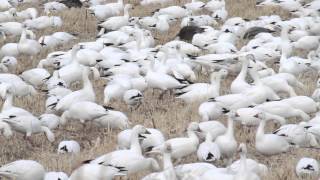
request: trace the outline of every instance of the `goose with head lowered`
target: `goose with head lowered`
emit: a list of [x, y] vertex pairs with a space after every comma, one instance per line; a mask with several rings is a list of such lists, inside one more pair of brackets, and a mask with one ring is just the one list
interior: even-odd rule
[[99, 118], [108, 114], [108, 109], [106, 109], [102, 106], [90, 101], [79, 101], [71, 104], [71, 105], [66, 111], [65, 110], [61, 116], [61, 123], [62, 125], [66, 124], [67, 120], [70, 119], [80, 120], [81, 123], [85, 123], [86, 121], [90, 121]]
[[300, 159], [297, 164], [295, 170], [296, 173], [299, 178], [312, 177], [318, 177], [319, 173], [319, 164], [317, 160], [312, 158], [304, 157]]
[[288, 151], [289, 151], [290, 145], [286, 140], [285, 138], [274, 134], [265, 134], [264, 129], [267, 122], [267, 120], [265, 115], [266, 114], [262, 112], [258, 114], [257, 115], [261, 120], [256, 133], [255, 146], [257, 151], [261, 154], [270, 156], [271, 155], [275, 155], [280, 153], [284, 153]]
[[82, 76], [83, 82], [83, 88], [79, 90], [73, 92], [63, 97], [56, 105], [56, 110], [62, 113], [63, 112], [69, 109], [73, 103], [83, 101], [89, 101], [94, 102], [95, 100], [95, 93], [94, 91], [91, 83], [88, 76], [89, 76], [89, 72], [88, 68], [83, 68]]
[[125, 168], [128, 172], [126, 173], [131, 174], [136, 173], [145, 170], [159, 171], [159, 166], [157, 162], [157, 161], [152, 158], [146, 158], [142, 155], [141, 148], [139, 142], [139, 137], [143, 138], [144, 134], [148, 134], [149, 133], [146, 128], [140, 125], [136, 125], [133, 129], [131, 136], [131, 142], [130, 149], [128, 150], [118, 150], [108, 153], [97, 158], [91, 161], [90, 163], [95, 164], [106, 165], [110, 164], [121, 167]]
[[211, 133], [207, 133], [205, 141], [199, 145], [197, 152], [198, 160], [206, 162], [213, 162], [220, 159], [221, 154], [218, 145], [213, 142], [213, 139]]
[[45, 175], [45, 170], [43, 166], [37, 162], [36, 161], [28, 160], [18, 160], [4, 165], [0, 167], [0, 177], [17, 180], [43, 180]]
[[86, 179], [95, 180], [103, 180], [101, 179], [107, 180], [111, 180], [115, 178], [113, 177], [120, 176], [124, 176], [127, 172], [127, 171], [124, 167], [111, 165], [97, 164], [90, 163], [90, 160], [84, 162], [76, 169], [72, 172], [69, 178], [69, 180], [88, 180]]
[[210, 102], [210, 99], [209, 101], [202, 103], [199, 107], [198, 112], [201, 117], [201, 121], [208, 121], [217, 119], [224, 114], [229, 112], [229, 110], [225, 108], [218, 102]]
[[44, 126], [42, 126], [41, 121], [37, 118], [33, 116], [27, 115], [29, 116], [21, 115], [22, 116], [9, 115], [9, 118], [2, 119], [2, 121], [7, 122], [12, 128], [14, 130], [17, 132], [19, 132], [25, 134], [25, 138], [30, 138], [33, 132], [34, 133], [45, 133], [46, 136], [49, 141], [52, 142], [55, 140], [55, 136], [54, 135], [48, 127]]

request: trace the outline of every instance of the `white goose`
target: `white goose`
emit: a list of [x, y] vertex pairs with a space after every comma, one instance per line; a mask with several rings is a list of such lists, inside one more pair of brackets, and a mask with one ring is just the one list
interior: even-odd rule
[[[142, 180], [156, 180], [154, 179], [161, 180], [166, 180], [168, 179], [173, 180], [177, 180], [176, 174], [175, 171], [173, 164], [171, 160], [171, 155], [172, 149], [171, 144], [167, 143], [165, 143], [163, 149], [159, 149], [163, 156], [163, 171], [150, 174], [144, 177]], [[155, 153], [153, 152], [155, 151], [151, 152], [149, 153]]]
[[[141, 140], [141, 148], [143, 152], [145, 152], [149, 151], [154, 147], [158, 146], [164, 143], [165, 141], [164, 134], [163, 136], [162, 132], [156, 129], [151, 128], [147, 128], [148, 132], [150, 132], [150, 134], [146, 134], [142, 135], [145, 137]], [[130, 143], [131, 135], [133, 130], [132, 129], [128, 129], [122, 131], [118, 134], [117, 139], [118, 148], [121, 149], [126, 149], [130, 148]]]
[[275, 155], [281, 153], [287, 152], [289, 150], [290, 146], [288, 142], [284, 138], [274, 134], [265, 134], [264, 131], [265, 125], [267, 120], [265, 115], [263, 112], [258, 114], [258, 117], [261, 119], [260, 124], [257, 130], [255, 144], [256, 150], [260, 153], [264, 155]]
[[70, 140], [66, 141], [61, 141], [58, 146], [58, 154], [71, 153], [76, 154], [80, 153], [80, 146], [78, 142], [73, 140]]
[[283, 137], [291, 144], [295, 145], [298, 147], [319, 147], [319, 144], [311, 137], [312, 135], [308, 133], [307, 129], [305, 129], [305, 127], [299, 124], [288, 124], [281, 126], [281, 127], [273, 132], [273, 134]]
[[27, 39], [27, 33], [25, 29], [23, 29], [20, 39], [20, 40], [17, 47], [19, 52], [19, 53], [28, 55], [33, 56], [39, 54], [41, 49], [41, 45], [36, 41], [32, 39]]
[[221, 122], [217, 121], [207, 121], [203, 122], [200, 122], [199, 124], [199, 128], [201, 132], [199, 135], [202, 139], [206, 138], [206, 137], [209, 132], [213, 141], [219, 136], [224, 134], [227, 130], [227, 129]]
[[[251, 126], [255, 126], [259, 125], [260, 121], [260, 120], [257, 116], [258, 112], [259, 113], [263, 111], [255, 108], [241, 108], [236, 110], [238, 116], [234, 119], [237, 121], [239, 121], [242, 125]], [[283, 117], [265, 112], [266, 118], [268, 120], [273, 120], [273, 121], [282, 125], [286, 123], [286, 121]]]
[[62, 112], [66, 111], [73, 103], [81, 101], [89, 101], [94, 102], [95, 100], [95, 93], [93, 89], [92, 85], [88, 77], [89, 74], [88, 69], [84, 68], [83, 69], [82, 77], [83, 81], [83, 88], [77, 91], [75, 91], [65, 96], [58, 102], [56, 106], [56, 110]]
[[220, 92], [220, 88], [221, 80], [227, 76], [228, 72], [227, 70], [223, 69], [222, 68], [219, 72], [213, 73], [212, 73], [210, 78], [211, 82], [210, 84], [204, 83], [200, 83], [192, 84], [184, 88], [178, 90], [177, 95], [180, 95], [176, 98], [182, 99], [186, 102], [188, 103], [197, 102], [202, 102], [208, 99], [213, 98], [219, 96]]
[[227, 159], [228, 161], [228, 165], [230, 165], [233, 157], [237, 149], [237, 141], [235, 140], [234, 133], [234, 124], [233, 122], [237, 114], [233, 111], [230, 111], [228, 115], [228, 127], [226, 132], [222, 135], [217, 137], [215, 141], [215, 142], [218, 146], [220, 150], [221, 154], [222, 157]]
[[281, 100], [286, 103], [287, 103], [294, 108], [299, 109], [300, 109], [306, 113], [308, 114], [317, 112], [319, 109], [319, 105], [311, 98], [307, 96], [294, 96], [296, 97], [292, 97], [285, 99]]
[[0, 168], [0, 177], [1, 177], [18, 180], [43, 180], [45, 175], [45, 170], [43, 166], [37, 162], [36, 161], [28, 160], [18, 160], [4, 165], [1, 167]]
[[50, 142], [53, 142], [55, 139], [54, 135], [50, 130], [48, 127], [44, 126], [41, 125], [41, 121], [39, 121], [39, 119], [33, 116], [18, 116], [12, 115], [7, 119], [3, 119], [3, 121], [8, 123], [12, 128], [14, 130], [21, 133], [25, 134], [25, 138], [29, 138], [32, 134], [33, 133], [40, 133], [44, 132], [47, 138]]
[[286, 118], [295, 117], [299, 117], [306, 121], [310, 119], [310, 116], [303, 111], [299, 109], [293, 107], [288, 103], [281, 101], [272, 101], [270, 102], [266, 102], [262, 104], [255, 106], [254, 108], [276, 115]]
[[248, 68], [249, 62], [248, 55], [247, 57], [243, 57], [241, 58], [242, 66], [241, 70], [237, 77], [232, 81], [231, 86], [230, 88], [232, 93], [240, 93], [249, 90], [252, 86], [248, 83], [247, 83], [246, 79]]
[[[175, 138], [167, 140], [165, 143], [170, 143], [172, 148], [172, 152], [171, 155], [173, 159], [177, 159], [180, 160], [181, 158], [189, 155], [196, 152], [199, 144], [199, 140], [196, 134], [196, 132], [199, 132], [199, 124], [195, 122], [191, 122], [193, 123], [190, 123], [187, 129], [188, 137], [182, 138]], [[153, 149], [161, 148], [161, 147], [165, 145], [163, 144], [154, 148]]]
[[201, 121], [208, 121], [217, 119], [222, 115], [229, 112], [229, 110], [225, 108], [218, 102], [210, 102], [210, 99], [209, 101], [202, 103], [199, 107], [198, 112], [201, 117]]
[[211, 133], [207, 133], [205, 141], [199, 145], [197, 152], [198, 160], [208, 162], [212, 162], [220, 159], [221, 154], [220, 153], [219, 147], [213, 141], [212, 143], [213, 139]]
[[119, 111], [116, 111], [109, 107], [104, 107], [108, 109], [108, 111], [107, 115], [101, 117], [93, 120], [93, 123], [97, 125], [98, 127], [103, 128], [119, 129], [122, 130], [129, 128], [131, 123], [128, 119], [128, 117], [123, 113]]
[[95, 119], [99, 118], [108, 114], [108, 110], [101, 106], [93, 102], [89, 101], [76, 101], [71, 104], [67, 110], [65, 110], [61, 116], [61, 124], [64, 125], [67, 123], [68, 119], [72, 119], [79, 120], [81, 123], [85, 123], [87, 121], [91, 121]]
[[1, 134], [6, 138], [10, 138], [13, 134], [13, 133], [9, 124], [0, 120], [0, 134]]
[[68, 180], [68, 175], [66, 173], [62, 172], [47, 172], [45, 175], [44, 180]]
[[301, 178], [306, 176], [311, 177], [318, 177], [319, 173], [319, 164], [317, 160], [316, 159], [304, 157], [299, 160], [296, 166], [295, 171], [298, 177]]
[[159, 166], [157, 162], [157, 161], [152, 158], [145, 158], [141, 153], [141, 148], [139, 144], [139, 134], [141, 134], [150, 133], [144, 127], [140, 125], [136, 125], [133, 129], [133, 131], [131, 137], [131, 146], [129, 150], [117, 150], [101, 156], [90, 162], [93, 164], [107, 165], [110, 164], [117, 166], [122, 167], [128, 171], [128, 174], [136, 173], [145, 170], [150, 170], [155, 171], [159, 170]]
[[113, 177], [120, 176], [124, 176], [127, 171], [126, 169], [122, 167], [118, 167], [110, 165], [97, 164], [93, 164], [89, 162], [84, 162], [83, 164], [72, 172], [68, 180], [88, 180], [86, 179], [95, 180], [102, 180], [100, 179], [111, 180], [115, 178]]
[[100, 24], [99, 25], [99, 26], [104, 28], [108, 31], [117, 30], [124, 26], [128, 25], [129, 23], [129, 10], [133, 8], [134, 7], [130, 4], [126, 4], [124, 8], [124, 15], [122, 16], [117, 16], [108, 18], [106, 21]]
[[93, 14], [100, 20], [104, 20], [110, 17], [120, 15], [123, 10], [124, 6], [123, 0], [119, 0], [115, 3], [108, 3], [104, 5], [98, 5], [92, 6], [88, 9], [92, 11], [92, 15]]
[[246, 156], [247, 152], [247, 149], [245, 144], [241, 143], [239, 146], [240, 158], [240, 166], [239, 170], [236, 174], [234, 178], [234, 179], [239, 180], [260, 180], [260, 177], [256, 174], [248, 169], [247, 164], [247, 160]]
[[41, 87], [44, 83], [45, 79], [46, 79], [52, 76], [50, 74], [46, 69], [40, 68], [33, 68], [35, 69], [30, 69], [23, 72], [20, 76], [22, 79], [35, 87]]

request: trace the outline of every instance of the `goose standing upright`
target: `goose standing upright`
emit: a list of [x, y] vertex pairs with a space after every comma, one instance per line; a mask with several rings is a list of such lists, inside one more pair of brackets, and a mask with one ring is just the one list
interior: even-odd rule
[[237, 149], [237, 142], [234, 136], [234, 120], [237, 115], [238, 114], [234, 111], [230, 111], [228, 115], [228, 127], [226, 132], [222, 135], [217, 137], [215, 141], [215, 142], [218, 146], [220, 150], [221, 154], [222, 157], [227, 159], [228, 161], [228, 165], [230, 165], [232, 161], [232, 159]]
[[65, 96], [60, 100], [59, 101], [56, 106], [56, 110], [62, 113], [63, 112], [69, 109], [72, 104], [76, 102], [85, 101], [89, 101], [94, 102], [95, 100], [95, 93], [94, 91], [91, 83], [88, 76], [89, 75], [89, 71], [88, 68], [83, 68], [82, 76], [83, 82], [83, 88], [77, 91], [75, 91]]
[[289, 150], [290, 146], [288, 142], [283, 137], [273, 134], [266, 134], [265, 135], [264, 130], [266, 123], [266, 117], [264, 113], [262, 112], [258, 114], [258, 116], [261, 120], [257, 130], [256, 136], [256, 140], [255, 144], [256, 150], [260, 153], [264, 155], [273, 155], [286, 152]]
[[34, 56], [40, 53], [41, 47], [41, 45], [36, 41], [31, 39], [27, 39], [27, 36], [26, 29], [23, 29], [20, 39], [20, 40], [17, 46], [19, 52], [23, 54], [25, 54], [30, 56]]
[[248, 69], [249, 61], [248, 57], [241, 57], [242, 67], [240, 72], [236, 78], [232, 81], [231, 86], [230, 88], [232, 93], [240, 93], [245, 91], [251, 88], [251, 84], [250, 86], [246, 81], [246, 78]]

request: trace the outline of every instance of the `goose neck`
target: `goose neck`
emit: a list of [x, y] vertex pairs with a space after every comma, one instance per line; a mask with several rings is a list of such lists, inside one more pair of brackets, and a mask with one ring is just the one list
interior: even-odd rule
[[246, 155], [246, 153], [242, 152], [240, 155], [240, 171], [238, 172], [246, 172], [247, 168]]
[[5, 101], [2, 108], [2, 111], [6, 110], [12, 107], [13, 101], [13, 95], [10, 93], [8, 93]]
[[209, 131], [206, 135], [206, 137], [205, 141], [208, 142], [212, 142], [213, 141], [213, 137], [211, 133]]
[[228, 120], [228, 127], [226, 135], [227, 133], [227, 136], [232, 137], [234, 136], [234, 124], [233, 119], [229, 117]]
[[257, 130], [256, 136], [256, 140], [258, 140], [262, 138], [264, 134], [264, 130], [265, 124], [266, 123], [265, 120], [261, 120]]
[[92, 85], [88, 76], [88, 73], [86, 69], [85, 72], [82, 73], [82, 76], [84, 88], [88, 88], [92, 89]]
[[24, 42], [27, 38], [27, 34], [25, 29], [23, 29], [21, 34], [19, 43], [20, 43]]
[[246, 77], [248, 69], [248, 65], [249, 63], [247, 59], [245, 59], [242, 63], [241, 71], [240, 72], [237, 77], [237, 78], [241, 78], [244, 79]]
[[171, 158], [171, 154], [169, 153], [164, 153], [163, 156], [163, 169], [165, 170], [174, 168], [173, 167], [173, 166]]
[[255, 68], [252, 68], [249, 72], [251, 76], [254, 81], [255, 85], [261, 85], [262, 83]]
[[139, 141], [138, 134], [138, 133], [133, 131], [131, 135], [131, 139], [130, 150], [138, 154], [142, 154], [142, 153]]
[[187, 134], [188, 132], [188, 137], [194, 141], [198, 143], [199, 143], [199, 141], [198, 137], [194, 131], [190, 130], [188, 130]]

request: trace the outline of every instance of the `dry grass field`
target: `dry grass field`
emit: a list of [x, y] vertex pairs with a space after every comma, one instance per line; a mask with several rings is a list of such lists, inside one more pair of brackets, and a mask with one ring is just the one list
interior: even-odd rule
[[[33, 146], [28, 145], [21, 134], [16, 134], [10, 139], [6, 139], [0, 135], [0, 165], [19, 159], [32, 159], [37, 161], [44, 165], [48, 171], [62, 171], [69, 173], [83, 160], [91, 159], [110, 151], [116, 149], [116, 136], [119, 131], [109, 131], [105, 129], [100, 129], [94, 126], [84, 128], [73, 121], [65, 127], [54, 131], [56, 138], [55, 143], [50, 143], [43, 134], [32, 135]], [[198, 108], [198, 104], [187, 105], [180, 101], [175, 99], [172, 95], [166, 94], [162, 101], [158, 99], [159, 91], [147, 90], [144, 94], [144, 100], [142, 105], [138, 109], [131, 112], [129, 108], [122, 102], [114, 102], [110, 105], [116, 109], [125, 113], [133, 124], [142, 124], [148, 127], [154, 126], [162, 130], [167, 138], [175, 137], [184, 135], [184, 131], [190, 121], [199, 121]], [[249, 148], [249, 157], [267, 165], [269, 168], [268, 176], [262, 178], [268, 180], [293, 180], [297, 178], [294, 172], [295, 165], [300, 158], [306, 156], [320, 160], [320, 154], [318, 150], [312, 149], [295, 149], [285, 154], [269, 157], [261, 156], [255, 151], [254, 146], [256, 127], [242, 127], [237, 124], [235, 129], [236, 139], [240, 142], [246, 142]], [[78, 41], [90, 41], [95, 39], [96, 35], [96, 19], [89, 14], [86, 14], [86, 9], [72, 9], [58, 14], [64, 20], [64, 25], [59, 28], [36, 32], [37, 37], [57, 31], [64, 31], [78, 34]], [[288, 13], [272, 8], [255, 7], [255, 0], [226, 0], [229, 17], [236, 16], [253, 19], [261, 15], [280, 14], [284, 19], [289, 18]], [[40, 115], [45, 112], [44, 106], [46, 95], [40, 92], [34, 97], [17, 98], [13, 101], [15, 105], [26, 109], [36, 115]], [[78, 156], [62, 155], [58, 155], [57, 152], [58, 143], [62, 140], [68, 140], [72, 139], [81, 143], [82, 152]], [[39, 60], [46, 57], [48, 52], [56, 50], [66, 50], [72, 47], [72, 44], [48, 51], [44, 51], [39, 55], [33, 59], [24, 56], [18, 57], [19, 63], [18, 73], [36, 66]], [[165, 35], [154, 33], [155, 37], [159, 38], [158, 43], [163, 43], [174, 38], [179, 29], [179, 23], [171, 28], [169, 33]], [[304, 91], [300, 91], [299, 94], [310, 95], [314, 89], [314, 76], [312, 81], [312, 75], [306, 75], [300, 78], [305, 83], [307, 87]], [[101, 105], [103, 101], [103, 91], [104, 87], [107, 82], [104, 80], [93, 81], [98, 101]], [[159, 7], [155, 7], [145, 8], [137, 5], [132, 13], [133, 16], [146, 16]], [[223, 83], [221, 93], [224, 94], [228, 93], [230, 84], [234, 77], [229, 77]], [[139, 179], [149, 172], [146, 172], [129, 178], [130, 180]], [[274, 124], [268, 126], [266, 133], [274, 130], [276, 127]], [[195, 156], [183, 162], [196, 162]], [[186, 0], [177, 0], [178, 5], [189, 1]], [[137, 0], [129, 0], [129, 3], [137, 4]], [[201, 81], [206, 81], [208, 77], [200, 77]], [[5, 42], [16, 41], [13, 39], [9, 39]], [[220, 121], [226, 123], [224, 118]], [[25, 5], [22, 9], [29, 5]]]

